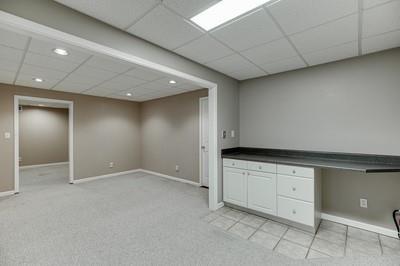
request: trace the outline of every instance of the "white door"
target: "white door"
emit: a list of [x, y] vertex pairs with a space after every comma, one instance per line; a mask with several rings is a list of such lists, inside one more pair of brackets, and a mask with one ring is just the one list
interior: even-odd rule
[[208, 97], [203, 97], [205, 98], [200, 98], [200, 158], [200, 178], [202, 186], [209, 187], [209, 124], [208, 101]]
[[265, 173], [253, 171], [249, 171], [248, 176], [248, 208], [259, 211], [265, 213], [276, 215], [276, 174], [270, 173]]
[[243, 207], [247, 207], [247, 174], [246, 170], [227, 167], [223, 167], [223, 198], [225, 202], [231, 203]]

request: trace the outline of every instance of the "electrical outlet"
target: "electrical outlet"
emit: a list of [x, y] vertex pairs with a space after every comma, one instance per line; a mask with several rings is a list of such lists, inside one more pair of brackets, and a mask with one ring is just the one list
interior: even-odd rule
[[114, 162], [110, 162], [109, 164], [109, 168], [113, 168], [114, 166]]
[[177, 172], [179, 172], [180, 168], [179, 165], [176, 165], [175, 170]]
[[227, 136], [226, 130], [223, 130], [222, 133], [222, 138], [225, 139], [226, 139], [226, 134]]
[[368, 208], [368, 203], [367, 199], [360, 199], [360, 207], [363, 208]]
[[10, 139], [11, 137], [11, 133], [9, 132], [5, 132], [4, 135], [5, 140], [6, 139]]
[[231, 130], [231, 138], [235, 138], [235, 131], [233, 130]]

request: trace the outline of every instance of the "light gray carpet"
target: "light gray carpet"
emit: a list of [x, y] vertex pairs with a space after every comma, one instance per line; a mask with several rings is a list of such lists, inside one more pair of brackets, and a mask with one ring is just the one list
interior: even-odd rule
[[207, 223], [202, 218], [209, 213], [207, 206], [207, 190], [141, 173], [111, 178], [73, 185], [68, 185], [68, 178], [51, 178], [55, 173], [64, 171], [59, 169], [48, 175], [42, 175], [42, 179], [36, 174], [36, 180], [21, 180], [21, 194], [0, 199], [0, 265], [180, 265], [358, 265], [399, 265], [400, 258], [391, 256], [306, 260], [293, 260], [277, 253], [266, 250], [254, 243], [238, 238]]

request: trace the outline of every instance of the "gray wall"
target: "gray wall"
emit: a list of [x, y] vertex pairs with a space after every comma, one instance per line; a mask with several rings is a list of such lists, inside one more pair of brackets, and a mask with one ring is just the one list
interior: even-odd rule
[[[278, 148], [377, 154], [400, 155], [400, 125], [399, 121], [400, 107], [400, 48], [361, 57], [305, 69], [242, 82], [240, 86], [240, 145], [250, 147]], [[400, 188], [400, 174], [388, 174], [370, 175], [341, 171], [325, 171], [323, 182], [323, 211], [393, 228], [389, 210], [400, 207], [399, 195], [392, 187]], [[361, 196], [369, 199], [369, 210], [359, 208], [359, 200]]]
[[[227, 130], [239, 130], [238, 86], [237, 81], [222, 74], [180, 56], [129, 34], [59, 4], [50, 0], [38, 0], [34, 1], [28, 0], [2, 0], [0, 3], [0, 10], [7, 12], [44, 25], [93, 41], [131, 54], [181, 71], [216, 83], [218, 84], [218, 131]], [[234, 147], [239, 144], [239, 134], [234, 138], [218, 139], [218, 149]], [[219, 171], [219, 182], [222, 183], [222, 160], [219, 159], [218, 167]], [[219, 186], [219, 191], [218, 198], [222, 201], [222, 186]]]
[[[205, 89], [149, 101], [141, 103], [141, 148], [142, 168], [148, 170], [154, 171], [168, 175], [177, 177], [198, 183], [199, 181], [199, 98], [204, 97], [208, 95], [208, 91]], [[179, 172], [174, 171], [177, 164], [180, 168]]]
[[23, 106], [19, 114], [19, 144], [21, 161], [20, 162], [20, 166], [36, 165], [69, 161], [68, 154], [68, 109], [27, 106]]
[[[13, 137], [14, 103], [14, 95], [30, 96], [74, 101], [74, 169], [75, 179], [79, 179], [89, 177], [125, 171], [140, 168], [140, 124], [139, 103], [83, 95], [17, 86], [0, 84], [0, 132], [10, 132]], [[14, 189], [14, 140], [0, 137], [0, 192]], [[115, 162], [114, 168], [109, 168], [109, 162]]]

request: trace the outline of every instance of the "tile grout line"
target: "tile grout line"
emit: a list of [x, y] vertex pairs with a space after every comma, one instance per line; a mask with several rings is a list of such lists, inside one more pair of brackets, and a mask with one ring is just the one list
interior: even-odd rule
[[311, 249], [312, 244], [313, 244], [315, 239], [320, 227], [322, 221], [320, 221], [320, 222], [317, 229], [313, 235], [313, 238], [308, 249], [307, 253], [305, 257], [307, 259], [308, 256]]
[[348, 235], [348, 230], [349, 232], [348, 228], [350, 227], [346, 226], [346, 235], [344, 249], [343, 257], [346, 257], [347, 249]]
[[256, 229], [247, 239], [247, 240], [251, 240], [249, 239], [260, 230], [262, 229], [260, 228], [268, 222], [268, 220], [267, 220], [265, 221], [262, 223], [261, 223], [260, 227], [259, 225], [257, 229], [256, 227]]
[[378, 238], [381, 252], [381, 257], [383, 254], [383, 249], [382, 245], [381, 236], [382, 235], [378, 234]]
[[282, 240], [284, 235], [286, 234], [289, 229], [289, 226], [282, 235], [279, 240], [276, 244], [272, 250], [273, 251], [275, 251], [276, 248]]
[[13, 82], [13, 84], [14, 86], [20, 74], [20, 72], [24, 64], [26, 56], [28, 52], [30, 44], [31, 44], [32, 38], [33, 37], [29, 37], [24, 49], [23, 55], [21, 59], [21, 61], [16, 73]]
[[136, 19], [130, 23], [126, 26], [121, 28], [122, 30], [128, 32], [129, 34], [128, 29], [132, 27], [146, 16], [152, 11], [162, 4], [162, 1], [158, 2], [160, 3], [157, 3], [147, 11]]

